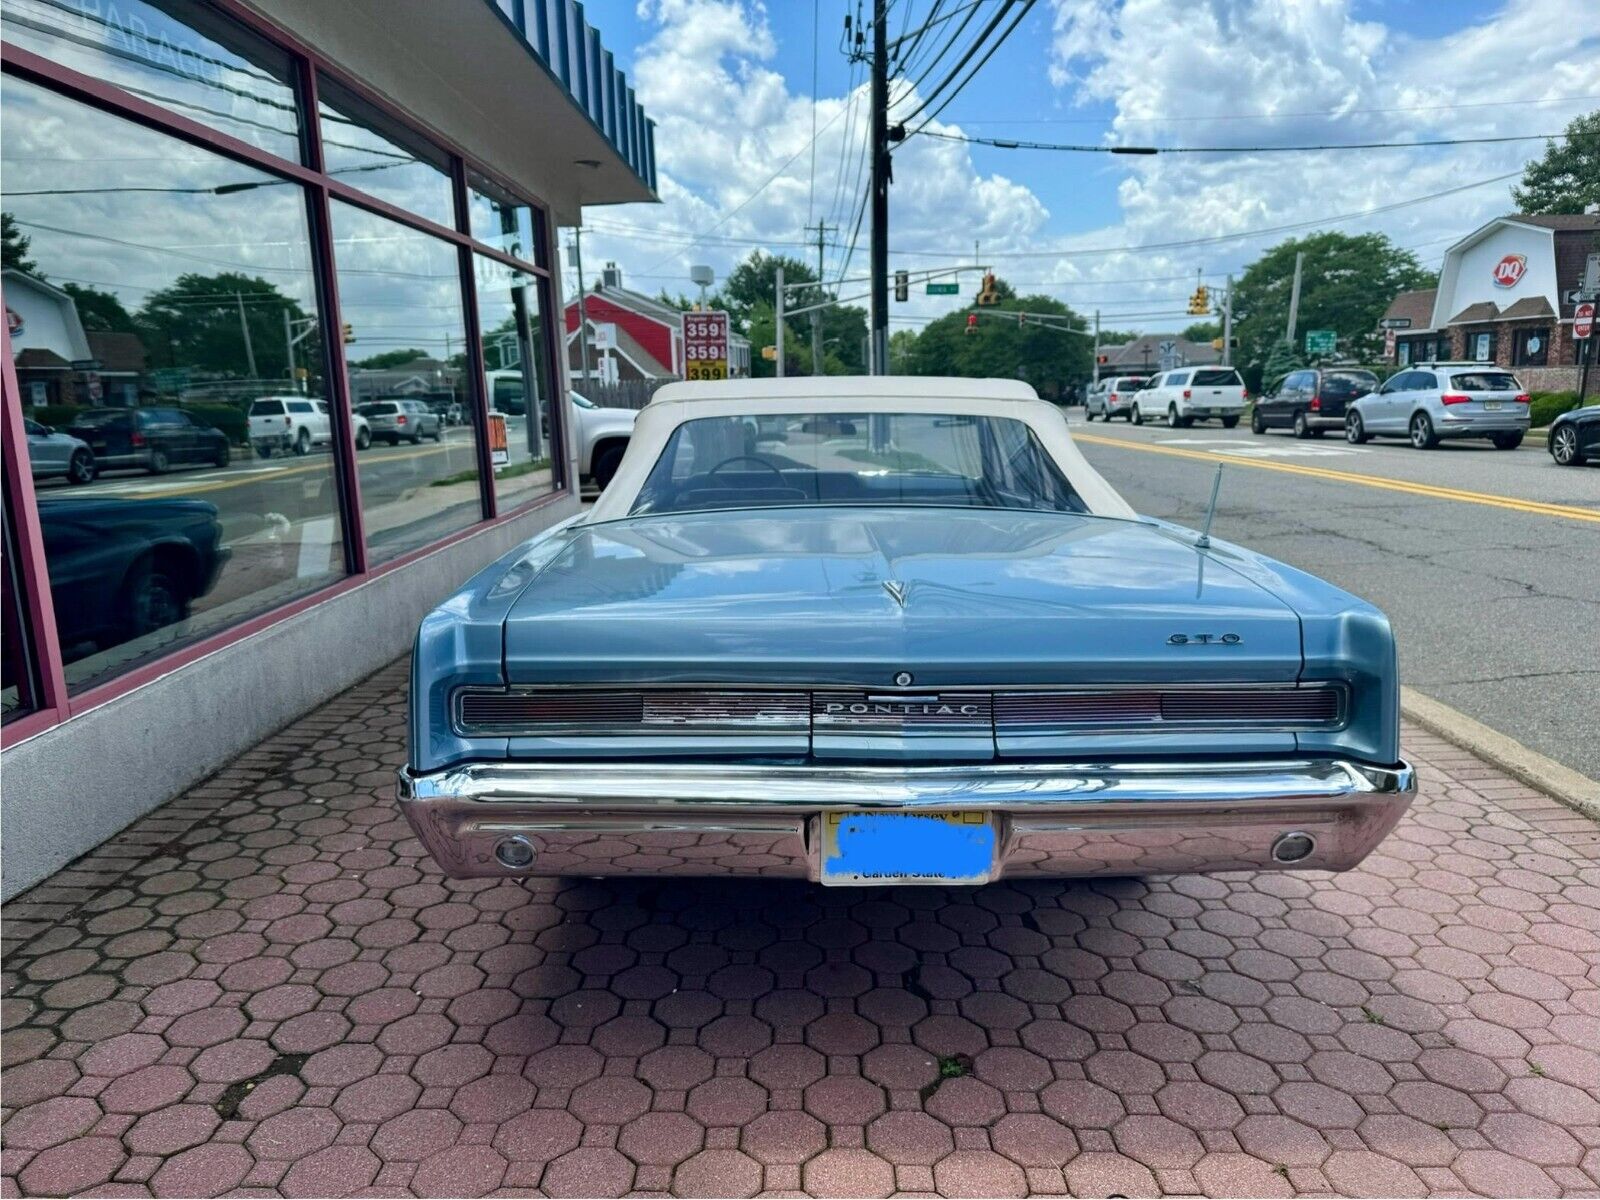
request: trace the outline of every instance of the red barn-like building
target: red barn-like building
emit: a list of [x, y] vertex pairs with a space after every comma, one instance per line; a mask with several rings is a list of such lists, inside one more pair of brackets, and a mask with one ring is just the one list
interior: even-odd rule
[[[620, 269], [613, 263], [606, 264], [599, 287], [584, 294], [585, 313], [592, 331], [597, 325], [614, 324], [619, 330], [614, 354], [617, 361], [617, 378], [681, 378], [683, 373], [682, 313], [676, 308], [622, 286]], [[567, 303], [564, 314], [569, 361], [574, 381], [584, 376], [576, 334], [579, 321], [577, 300]], [[750, 375], [750, 349], [748, 340], [738, 333], [730, 333], [729, 358], [730, 373], [736, 377]], [[591, 340], [590, 354], [591, 366], [600, 360]]]

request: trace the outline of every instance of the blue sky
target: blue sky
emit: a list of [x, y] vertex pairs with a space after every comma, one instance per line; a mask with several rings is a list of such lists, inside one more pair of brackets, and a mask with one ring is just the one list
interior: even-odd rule
[[[1049, 141], [1173, 145], [1283, 144], [1548, 133], [1600, 104], [1592, 63], [1600, 60], [1600, 25], [1575, 39], [1550, 33], [1571, 24], [1568, 0], [1182, 0], [1041, 0], [973, 83], [938, 118], [943, 131]], [[1102, 248], [1220, 236], [1369, 209], [1516, 170], [1540, 143], [1343, 153], [1137, 159], [999, 149], [922, 139], [899, 153], [890, 222], [896, 266], [931, 266], [983, 239], [984, 253], [1036, 256], [996, 262], [1002, 273], [1028, 289], [1144, 315], [1127, 323], [1149, 328], [1182, 326], [1169, 283], [1130, 284], [1200, 271], [1213, 278], [1243, 266], [1282, 236], [1240, 239], [1179, 253], [1109, 255]], [[721, 274], [756, 241], [795, 253], [808, 214], [851, 224], [861, 121], [843, 110], [853, 71], [838, 49], [845, 6], [840, 0], [593, 0], [584, 7], [657, 121], [663, 205], [588, 210], [586, 261], [615, 258], [642, 291], [672, 286], [691, 261], [709, 261]], [[1429, 261], [1484, 219], [1511, 208], [1505, 182], [1333, 228], [1382, 230]], [[934, 0], [893, 0], [890, 31], [925, 20]], [[933, 302], [915, 302], [898, 316], [909, 324], [940, 312]], [[817, 142], [815, 184], [808, 143], [813, 111], [824, 132]], [[829, 272], [844, 269], [844, 247], [829, 247]], [[763, 190], [759, 185], [798, 150], [798, 160]], [[643, 228], [677, 239], [682, 253], [639, 232]], [[864, 266], [864, 234], [849, 273]]]

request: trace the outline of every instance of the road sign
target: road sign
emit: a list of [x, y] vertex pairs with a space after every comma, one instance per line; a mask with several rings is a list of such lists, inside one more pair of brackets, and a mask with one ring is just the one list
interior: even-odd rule
[[1306, 354], [1331, 354], [1335, 352], [1337, 343], [1337, 336], [1336, 331], [1328, 330], [1307, 330], [1305, 337]]
[[926, 288], [926, 295], [959, 295], [959, 283], [949, 282], [951, 283], [927, 283]]
[[1401, 329], [1409, 329], [1412, 323], [1410, 318], [1406, 317], [1395, 317], [1393, 318], [1384, 318], [1380, 320], [1379, 327], [1386, 330]]
[[508, 465], [509, 459], [507, 425], [505, 414], [495, 411], [488, 414], [488, 427], [492, 466], [498, 467]]
[[1600, 291], [1600, 252], [1592, 252], [1587, 255], [1583, 286], [1586, 291], [1593, 292]]
[[1589, 338], [1592, 334], [1595, 314], [1595, 305], [1591, 303], [1584, 303], [1576, 307], [1574, 317], [1574, 337], [1581, 339]]
[[686, 312], [682, 317], [685, 363], [685, 379], [692, 381], [726, 380], [728, 376], [728, 341], [729, 317], [726, 311]]

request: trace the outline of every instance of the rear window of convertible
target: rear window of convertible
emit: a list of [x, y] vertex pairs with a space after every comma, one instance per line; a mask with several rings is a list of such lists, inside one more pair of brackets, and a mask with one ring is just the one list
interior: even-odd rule
[[1087, 512], [1087, 508], [1057, 464], [1024, 421], [1000, 417], [892, 412], [888, 413], [806, 413], [694, 418], [675, 429], [635, 500], [633, 514], [818, 505], [933, 506]]

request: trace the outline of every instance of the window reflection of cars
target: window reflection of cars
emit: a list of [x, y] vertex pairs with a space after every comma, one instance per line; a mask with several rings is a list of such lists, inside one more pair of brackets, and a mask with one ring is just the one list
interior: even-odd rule
[[231, 552], [225, 545], [217, 507], [206, 500], [170, 498], [131, 500], [107, 497], [40, 497], [38, 508], [54, 603], [58, 635], [68, 662], [143, 636], [188, 617], [192, 603], [213, 588]]
[[32, 474], [35, 479], [65, 477], [71, 484], [84, 484], [93, 480], [98, 470], [94, 455], [88, 444], [82, 440], [31, 420], [25, 420], [25, 427]]
[[443, 421], [424, 402], [404, 399], [390, 399], [369, 402], [358, 406], [357, 413], [369, 423], [372, 438], [385, 441], [392, 446], [403, 440], [417, 445], [427, 436], [437, 442], [442, 440]]
[[596, 487], [603, 491], [615, 475], [631, 438], [638, 410], [599, 406], [578, 393], [569, 391], [573, 406], [571, 410], [574, 440], [577, 447], [580, 479], [593, 481]]
[[174, 407], [85, 409], [75, 416], [67, 432], [89, 445], [101, 470], [140, 468], [157, 475], [179, 466], [226, 466], [231, 459], [227, 437], [221, 431], [196, 421], [190, 414]]

